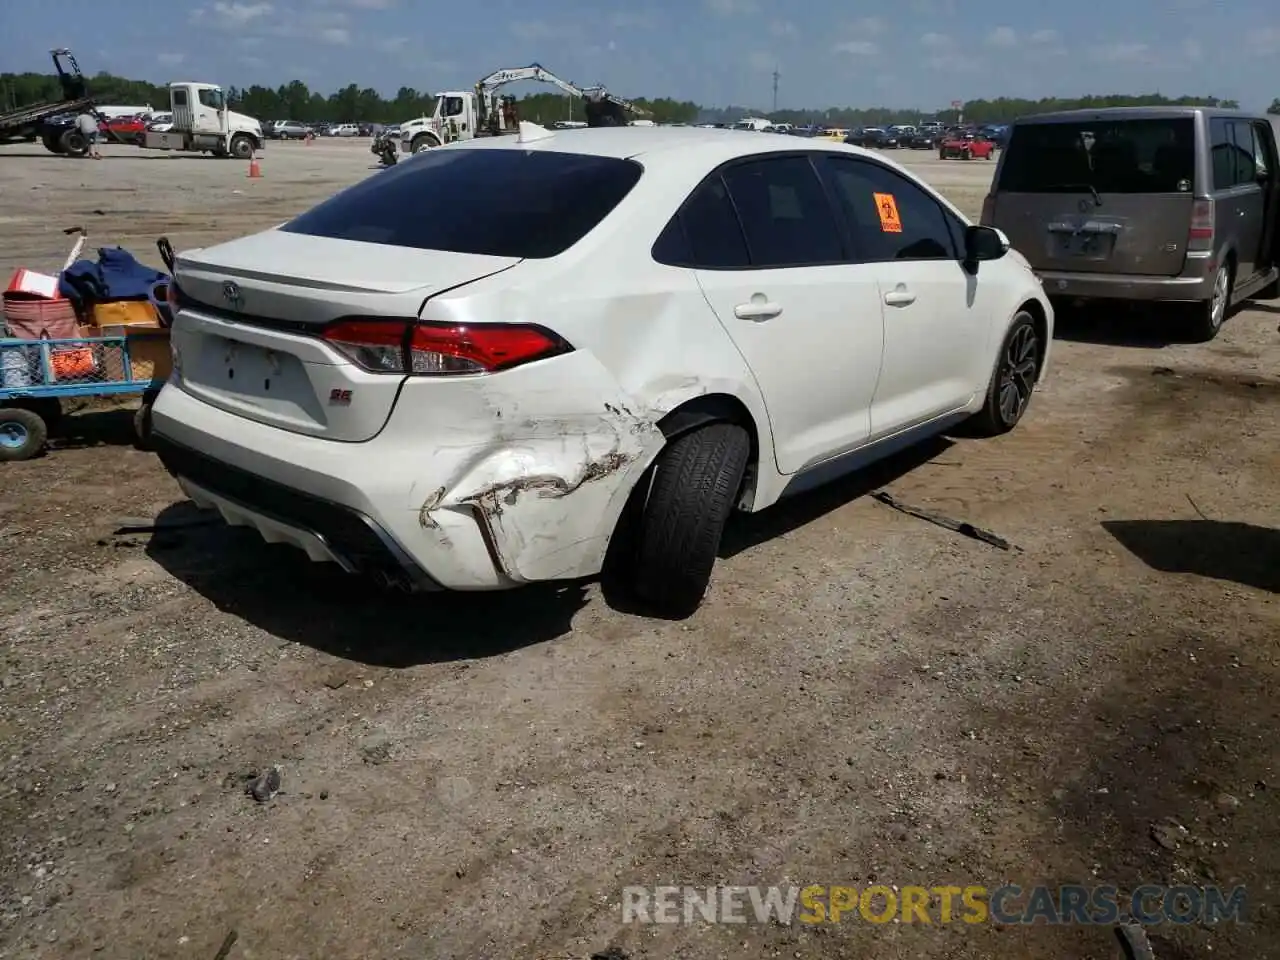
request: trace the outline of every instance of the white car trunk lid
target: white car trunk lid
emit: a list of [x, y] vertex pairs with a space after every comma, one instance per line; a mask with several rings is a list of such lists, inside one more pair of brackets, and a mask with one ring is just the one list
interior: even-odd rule
[[343, 318], [416, 318], [428, 297], [504, 270], [520, 262], [519, 258], [472, 255], [330, 239], [272, 230], [221, 246], [185, 254], [174, 269], [183, 300], [172, 333], [182, 389], [209, 404], [249, 419], [293, 432], [355, 443], [375, 437], [388, 419], [404, 375], [369, 372], [357, 366], [319, 336], [325, 325]]

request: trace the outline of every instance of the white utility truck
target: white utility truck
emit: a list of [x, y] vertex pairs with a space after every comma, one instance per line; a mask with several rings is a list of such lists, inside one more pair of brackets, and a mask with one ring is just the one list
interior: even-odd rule
[[647, 117], [648, 112], [634, 104], [611, 94], [602, 86], [581, 87], [561, 79], [536, 63], [526, 67], [499, 70], [482, 79], [470, 91], [448, 91], [438, 94], [433, 114], [401, 124], [400, 140], [403, 153], [415, 153], [459, 140], [516, 133], [519, 125], [514, 96], [500, 96], [498, 90], [510, 83], [531, 80], [553, 84], [569, 95], [583, 99], [587, 115], [587, 126], [622, 126], [628, 124], [626, 113]]
[[253, 118], [230, 110], [223, 90], [218, 85], [190, 82], [177, 82], [169, 85], [172, 126], [168, 132], [146, 132], [143, 146], [147, 148], [209, 153], [219, 156], [249, 159], [255, 152], [264, 150], [265, 140], [260, 122]]

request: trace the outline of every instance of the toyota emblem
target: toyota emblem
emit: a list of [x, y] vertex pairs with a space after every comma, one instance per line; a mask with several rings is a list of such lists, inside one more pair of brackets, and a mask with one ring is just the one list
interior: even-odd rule
[[234, 282], [228, 281], [223, 284], [222, 291], [223, 297], [231, 308], [238, 311], [243, 301], [242, 295], [239, 286]]

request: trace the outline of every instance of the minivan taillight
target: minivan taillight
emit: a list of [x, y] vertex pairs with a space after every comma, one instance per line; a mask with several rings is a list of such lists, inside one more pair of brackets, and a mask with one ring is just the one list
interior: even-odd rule
[[1214, 205], [1212, 201], [1198, 200], [1193, 203], [1188, 240], [1188, 251], [1212, 251], [1214, 245], [1215, 225]]
[[374, 373], [423, 375], [430, 376], [491, 373], [572, 351], [572, 346], [548, 330], [534, 324], [503, 324], [463, 325], [418, 321], [350, 319], [336, 322], [325, 328], [321, 336], [360, 367]]

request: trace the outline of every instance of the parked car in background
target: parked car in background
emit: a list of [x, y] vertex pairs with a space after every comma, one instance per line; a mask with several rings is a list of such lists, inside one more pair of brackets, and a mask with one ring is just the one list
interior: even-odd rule
[[843, 141], [848, 144], [870, 149], [897, 149], [900, 145], [899, 139], [883, 128], [873, 127], [867, 127], [850, 133]]
[[903, 142], [903, 146], [910, 149], [923, 150], [937, 150], [943, 137], [941, 130], [921, 128]]
[[959, 159], [963, 160], [984, 159], [995, 160], [996, 144], [980, 133], [970, 131], [962, 133], [949, 134], [942, 138], [938, 146], [940, 159]]
[[266, 135], [271, 138], [280, 140], [303, 139], [312, 132], [312, 128], [308, 125], [298, 121], [284, 120], [286, 121], [275, 121], [266, 131]]
[[161, 112], [152, 114], [145, 126], [145, 132], [163, 133], [167, 133], [171, 131], [173, 126], [173, 114], [169, 112]]
[[123, 142], [140, 146], [144, 141], [147, 125], [147, 118], [141, 115], [114, 117], [99, 123], [99, 128], [103, 142]]
[[355, 137], [360, 135], [360, 128], [355, 123], [342, 123], [330, 127], [327, 132], [327, 136], [342, 137]]
[[1205, 107], [1144, 107], [1070, 111], [1016, 120], [983, 209], [982, 222], [1003, 229], [1043, 279], [1047, 293], [1070, 301], [1107, 299], [1159, 303], [1181, 308], [1184, 331], [1196, 342], [1216, 338], [1230, 308], [1246, 298], [1280, 298], [1280, 158], [1275, 117]]
[[600, 574], [661, 617], [687, 617], [702, 601], [732, 511], [754, 512], [966, 421], [975, 433], [1002, 434], [1019, 424], [1045, 371], [1053, 334], [1053, 310], [1033, 272], [997, 230], [975, 226], [925, 182], [874, 154], [827, 141], [638, 128], [559, 131], [534, 150], [513, 137], [465, 142], [423, 154], [354, 185], [276, 229], [180, 254], [172, 272], [174, 372], [153, 407], [153, 445], [192, 501], [321, 561], [414, 589], [493, 590]]

